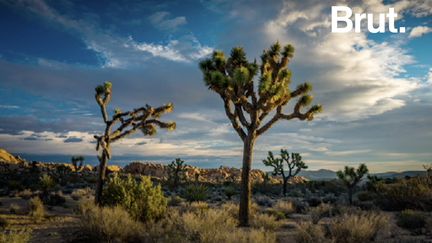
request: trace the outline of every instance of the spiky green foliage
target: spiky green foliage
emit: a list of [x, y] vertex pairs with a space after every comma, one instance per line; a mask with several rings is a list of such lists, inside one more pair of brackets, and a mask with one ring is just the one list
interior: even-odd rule
[[145, 135], [155, 135], [158, 127], [164, 129], [173, 130], [177, 127], [175, 122], [165, 122], [158, 120], [162, 115], [173, 111], [173, 104], [171, 103], [155, 108], [148, 105], [134, 109], [131, 111], [122, 112], [119, 108], [115, 109], [115, 113], [109, 119], [107, 108], [112, 96], [112, 85], [109, 81], [103, 84], [96, 87], [95, 92], [95, 99], [100, 108], [106, 128], [103, 134], [94, 136], [97, 142], [96, 150], [98, 151], [98, 158], [100, 163], [99, 168], [99, 174], [95, 197], [96, 203], [100, 203], [102, 194], [103, 184], [105, 180], [106, 167], [109, 159], [111, 159], [111, 143], [115, 142], [140, 130]]
[[83, 164], [85, 159], [83, 156], [74, 156], [71, 158], [71, 162], [74, 168], [75, 172], [79, 172], [83, 168]]
[[185, 181], [186, 177], [186, 166], [184, 162], [184, 161], [179, 158], [176, 158], [175, 160], [171, 162], [172, 163], [168, 165], [168, 181], [171, 187], [174, 188], [178, 187], [178, 185], [184, 181]]
[[[278, 175], [282, 176], [283, 182], [283, 194], [286, 195], [287, 189], [287, 184], [289, 179], [295, 176], [303, 169], [307, 169], [308, 167], [302, 159], [301, 155], [298, 153], [291, 153], [291, 158], [288, 151], [284, 149], [281, 149], [280, 154], [280, 158], [275, 158], [271, 151], [268, 152], [268, 156], [263, 162], [265, 166], [273, 167], [273, 175], [277, 176]], [[285, 170], [285, 163], [287, 167], [287, 170]]]
[[[224, 103], [225, 112], [233, 127], [244, 143], [242, 177], [242, 185], [240, 205], [241, 225], [248, 226], [248, 219], [251, 191], [249, 176], [252, 161], [253, 149], [256, 138], [264, 133], [278, 121], [295, 119], [306, 120], [312, 120], [316, 114], [322, 111], [322, 105], [314, 105], [310, 107], [313, 97], [309, 94], [312, 88], [309, 83], [302, 84], [292, 91], [290, 86], [292, 74], [287, 65], [293, 57], [294, 49], [292, 45], [282, 46], [277, 42], [263, 52], [260, 63], [248, 61], [244, 50], [240, 47], [233, 48], [228, 58], [222, 51], [215, 51], [211, 57], [201, 62], [200, 66], [206, 86], [221, 96]], [[284, 113], [283, 109], [292, 99], [297, 99], [292, 113]]]
[[364, 164], [360, 164], [360, 166], [356, 169], [352, 167], [346, 166], [345, 165], [344, 171], [337, 171], [337, 175], [340, 180], [344, 183], [348, 190], [348, 195], [349, 203], [352, 204], [352, 195], [354, 187], [357, 185], [368, 172], [368, 167]]
[[116, 175], [113, 176], [108, 182], [106, 187], [103, 192], [103, 205], [112, 206], [116, 206], [118, 205], [124, 207], [130, 214], [134, 218], [143, 222], [153, 221], [161, 218], [166, 212], [168, 200], [165, 197], [160, 186], [154, 186], [149, 177], [142, 176], [137, 180], [130, 175], [126, 178], [123, 179]]

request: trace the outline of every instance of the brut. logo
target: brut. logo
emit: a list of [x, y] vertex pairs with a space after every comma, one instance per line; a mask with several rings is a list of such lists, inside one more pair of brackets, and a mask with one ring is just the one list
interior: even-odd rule
[[[374, 26], [374, 14], [370, 13], [354, 13], [354, 23], [351, 19], [353, 13], [350, 7], [344, 6], [332, 6], [331, 14], [332, 22], [332, 32], [337, 33], [346, 33], [352, 31], [354, 26], [354, 32], [358, 33], [361, 32], [361, 26], [364, 19], [367, 23], [367, 28], [370, 33], [386, 33], [386, 17], [388, 20], [388, 30], [392, 33], [405, 33], [405, 27], [400, 27], [398, 30], [395, 26], [395, 19], [399, 16], [395, 13], [394, 8], [389, 8], [388, 13], [378, 13], [378, 26]], [[346, 24], [342, 27], [337, 26], [339, 23]], [[341, 12], [343, 15], [339, 16]]]

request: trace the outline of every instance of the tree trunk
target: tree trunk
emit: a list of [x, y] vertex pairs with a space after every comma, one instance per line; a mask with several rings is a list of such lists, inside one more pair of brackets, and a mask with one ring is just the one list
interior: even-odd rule
[[244, 142], [243, 161], [241, 179], [240, 207], [239, 208], [239, 226], [244, 227], [249, 227], [249, 215], [251, 196], [251, 191], [250, 174], [251, 166], [253, 158], [253, 149], [255, 141], [255, 135], [249, 135], [245, 138]]
[[288, 178], [285, 178], [284, 176], [283, 181], [283, 195], [286, 196], [287, 190]]
[[348, 188], [348, 194], [349, 204], [352, 205], [352, 200], [353, 188]]
[[98, 176], [95, 195], [95, 203], [98, 205], [100, 205], [102, 201], [102, 193], [106, 175], [106, 170], [108, 158], [107, 159], [107, 155], [104, 151], [102, 154], [102, 158], [99, 165]]

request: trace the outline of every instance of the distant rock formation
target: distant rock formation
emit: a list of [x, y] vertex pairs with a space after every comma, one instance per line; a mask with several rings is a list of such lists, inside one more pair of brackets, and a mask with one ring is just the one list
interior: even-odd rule
[[[221, 166], [222, 167], [208, 169], [200, 168], [188, 165], [185, 173], [187, 181], [193, 181], [197, 180], [202, 182], [217, 183], [226, 182], [224, 181], [240, 182], [241, 178], [241, 169]], [[150, 163], [132, 162], [123, 168], [123, 172], [128, 173], [145, 175], [155, 177], [161, 179], [167, 179], [168, 175], [168, 166], [163, 164], [155, 163]], [[251, 172], [251, 183], [260, 183], [264, 182], [265, 172], [254, 168]], [[292, 183], [300, 183], [304, 182], [304, 178], [297, 177], [293, 179]]]
[[25, 163], [25, 160], [19, 157], [20, 156], [15, 156], [11, 154], [5, 150], [0, 148], [0, 162], [4, 162], [12, 164], [20, 164]]

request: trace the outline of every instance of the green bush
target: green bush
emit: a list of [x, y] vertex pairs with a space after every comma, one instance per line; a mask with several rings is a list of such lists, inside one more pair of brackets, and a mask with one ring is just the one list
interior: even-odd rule
[[42, 201], [39, 197], [35, 197], [31, 199], [28, 202], [29, 214], [36, 222], [40, 222], [45, 216], [45, 209]]
[[142, 224], [134, 220], [126, 210], [119, 206], [113, 207], [103, 207], [99, 208], [89, 201], [83, 201], [80, 205], [80, 211], [81, 215], [80, 224], [83, 239], [76, 239], [77, 241], [81, 241], [111, 242], [140, 242], [141, 235], [144, 230]]
[[208, 197], [208, 189], [205, 185], [201, 184], [190, 184], [192, 185], [188, 185], [183, 192], [183, 196], [186, 200], [190, 202], [197, 201], [205, 201]]
[[229, 200], [231, 200], [232, 196], [236, 195], [237, 194], [237, 190], [234, 186], [228, 185], [223, 188], [223, 191], [225, 195], [228, 199]]
[[381, 183], [377, 185], [378, 196], [377, 203], [382, 209], [387, 210], [398, 210], [411, 209], [428, 211], [432, 210], [432, 182], [425, 177], [417, 177], [409, 179], [401, 179], [393, 183], [389, 184]]
[[160, 185], [155, 187], [151, 181], [150, 177], [142, 176], [137, 180], [130, 175], [127, 178], [123, 179], [116, 175], [113, 176], [108, 182], [103, 191], [102, 204], [108, 206], [121, 206], [129, 212], [134, 219], [146, 222], [160, 219], [165, 214], [167, 207], [167, 200], [162, 191]]
[[426, 224], [426, 217], [423, 213], [411, 210], [405, 210], [398, 214], [397, 221], [397, 225], [401, 227], [406, 229], [413, 230], [423, 228]]

